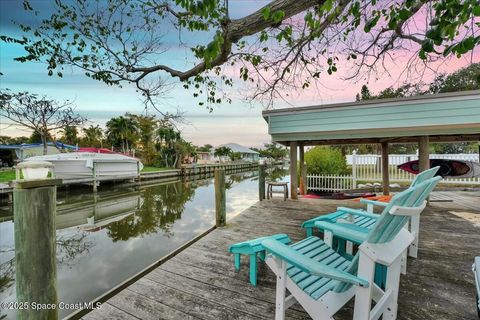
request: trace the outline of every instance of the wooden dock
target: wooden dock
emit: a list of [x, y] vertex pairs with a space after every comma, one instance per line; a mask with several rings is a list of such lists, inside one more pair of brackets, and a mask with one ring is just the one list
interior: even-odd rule
[[[251, 286], [248, 281], [248, 261], [242, 257], [242, 269], [238, 273], [234, 271], [233, 259], [227, 251], [229, 244], [255, 237], [277, 233], [287, 233], [296, 241], [304, 237], [304, 231], [298, 226], [305, 220], [320, 214], [332, 212], [337, 206], [359, 207], [357, 202], [307, 199], [297, 201], [283, 201], [275, 199], [257, 203], [227, 223], [227, 227], [216, 229], [177, 255], [117, 293], [103, 304], [101, 308], [84, 315], [82, 319], [244, 319], [274, 319], [275, 278], [265, 265], [260, 264], [258, 288]], [[401, 291], [399, 299], [399, 319], [476, 319], [473, 276], [471, 269], [474, 256], [479, 254], [480, 232], [480, 199], [464, 193], [459, 196], [451, 192], [443, 192], [432, 197], [453, 200], [448, 202], [435, 202], [422, 215], [419, 259], [409, 259], [408, 274], [401, 279]], [[310, 319], [298, 304], [287, 311], [287, 319]], [[336, 319], [352, 319], [352, 302], [336, 316]], [[471, 204], [476, 204], [476, 208], [464, 207], [455, 202], [468, 197]]]

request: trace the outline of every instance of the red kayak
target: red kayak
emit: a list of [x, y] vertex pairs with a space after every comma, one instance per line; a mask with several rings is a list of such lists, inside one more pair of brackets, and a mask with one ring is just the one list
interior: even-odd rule
[[[470, 178], [480, 176], [480, 164], [475, 162], [458, 160], [440, 159], [430, 159], [430, 167], [440, 166], [440, 168], [436, 174], [437, 176], [441, 176], [445, 178], [451, 177], [452, 178]], [[398, 166], [398, 168], [413, 174], [419, 174], [419, 165], [418, 160], [414, 161], [407, 162]]]

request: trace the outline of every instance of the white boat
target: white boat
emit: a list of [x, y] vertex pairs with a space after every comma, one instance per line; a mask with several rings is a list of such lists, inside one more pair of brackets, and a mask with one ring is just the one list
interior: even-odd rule
[[65, 153], [30, 157], [24, 161], [47, 161], [54, 164], [53, 172], [57, 178], [65, 179], [84, 178], [93, 178], [94, 172], [97, 178], [101, 178], [128, 177], [136, 177], [143, 168], [143, 165], [139, 159], [120, 154], [111, 154], [88, 152], [77, 152], [73, 153]]

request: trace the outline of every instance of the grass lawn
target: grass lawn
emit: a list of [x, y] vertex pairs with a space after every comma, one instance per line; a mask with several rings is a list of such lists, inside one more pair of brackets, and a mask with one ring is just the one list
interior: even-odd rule
[[158, 171], [171, 170], [175, 168], [162, 167], [146, 166], [145, 165], [141, 172], [151, 172]]
[[15, 170], [7, 170], [3, 171], [0, 171], [0, 182], [7, 182], [15, 179]]

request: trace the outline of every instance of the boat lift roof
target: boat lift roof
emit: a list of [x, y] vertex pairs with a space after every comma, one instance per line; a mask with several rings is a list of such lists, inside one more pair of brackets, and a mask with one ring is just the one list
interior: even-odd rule
[[[5, 149], [16, 150], [20, 149], [20, 150], [32, 148], [42, 147], [44, 145], [41, 143], [25, 143], [21, 144], [5, 145], [0, 145], [0, 149]], [[77, 146], [69, 145], [58, 141], [54, 143], [52, 142], [48, 142], [47, 145], [52, 147], [55, 146], [62, 149], [75, 150], [79, 149], [78, 148]]]
[[270, 110], [264, 111], [263, 116], [268, 124], [268, 131], [273, 141], [286, 145], [293, 141], [301, 142], [305, 145], [332, 144], [392, 143], [401, 143], [418, 142], [418, 136], [429, 136], [431, 142], [480, 141], [480, 90], [469, 91], [391, 99], [381, 99], [347, 103], [342, 103]]

